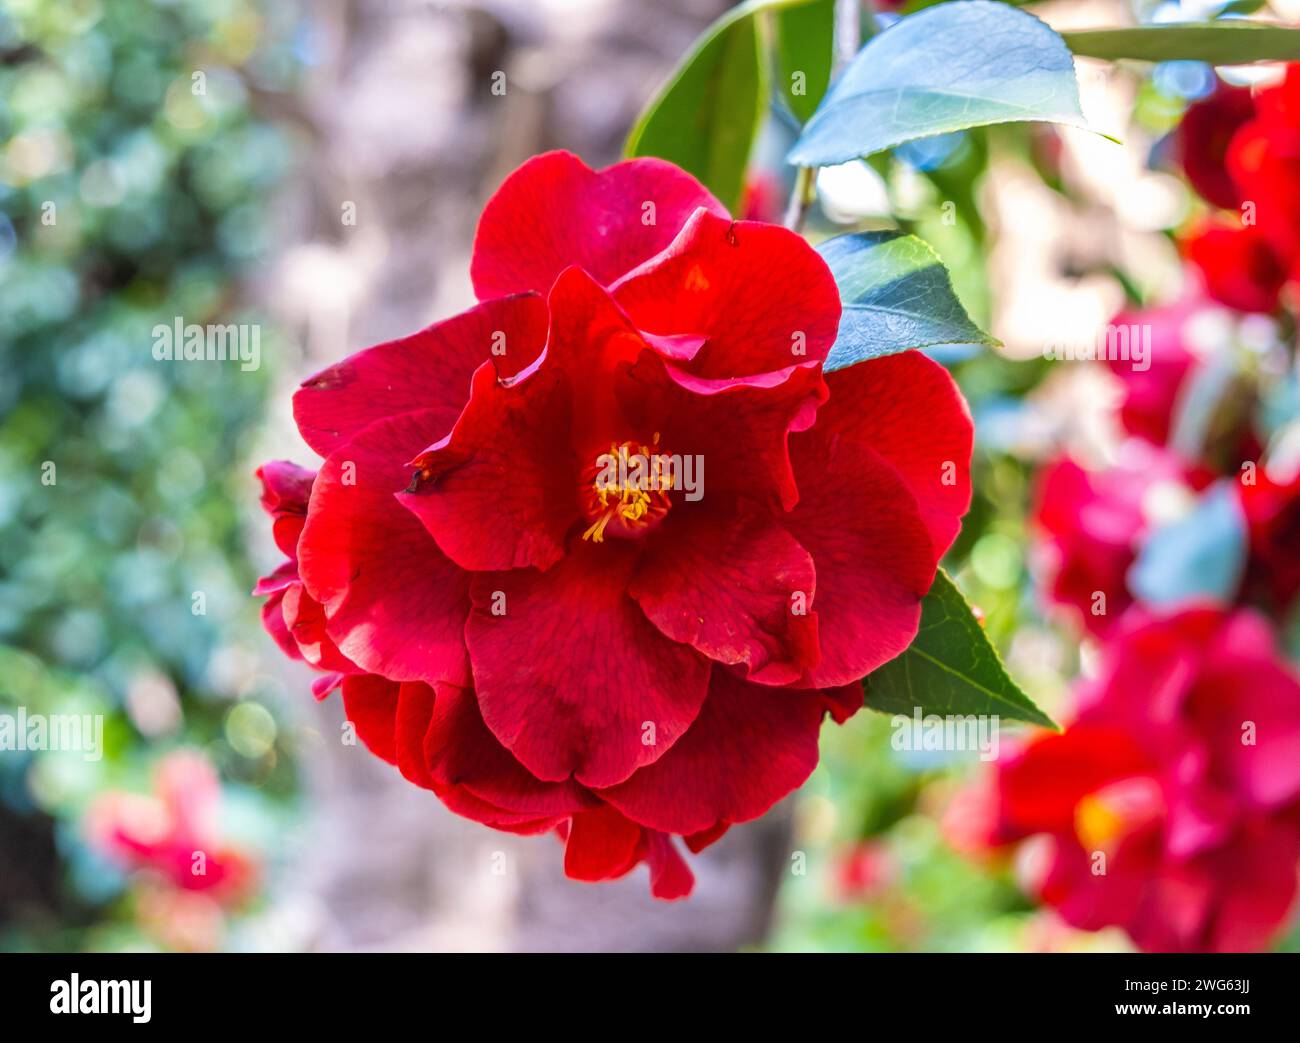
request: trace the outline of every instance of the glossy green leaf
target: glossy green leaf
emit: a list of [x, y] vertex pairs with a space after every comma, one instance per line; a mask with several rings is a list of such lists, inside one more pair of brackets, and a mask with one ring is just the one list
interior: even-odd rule
[[838, 335], [824, 368], [829, 372], [865, 360], [917, 348], [976, 343], [994, 345], [998, 342], [973, 324], [954, 291], [947, 270], [935, 252], [921, 239], [896, 232], [872, 232], [839, 236], [821, 244], [818, 249], [832, 271], [840, 290], [842, 311]]
[[1055, 728], [1054, 724], [1012, 680], [960, 591], [942, 569], [938, 571], [932, 588], [923, 601], [920, 625], [913, 643], [904, 653], [869, 675], [864, 682], [866, 707], [883, 712], [910, 715], [919, 707], [923, 713], [942, 715], [990, 715]]
[[733, 212], [740, 206], [748, 160], [766, 104], [766, 77], [755, 13], [766, 5], [752, 2], [733, 7], [710, 26], [640, 116], [630, 134], [625, 149], [627, 156], [655, 156], [671, 161], [697, 177]]
[[775, 13], [775, 38], [778, 73], [783, 94], [793, 114], [803, 123], [813, 115], [826, 92], [831, 77], [834, 42], [834, 14], [835, 0], [813, 0], [809, 3], [780, 8]]
[[1086, 127], [1079, 103], [1073, 58], [1060, 35], [1031, 14], [991, 0], [964, 0], [930, 7], [900, 20], [869, 41], [833, 87], [787, 157], [790, 163], [802, 166], [832, 165], [875, 153], [917, 138], [991, 124], [1021, 121], [1048, 121]]
[[1075, 54], [1102, 59], [1130, 59], [1157, 62], [1176, 60], [1196, 60], [1218, 65], [1243, 64], [1262, 61], [1285, 61], [1300, 60], [1300, 29], [1240, 20], [1226, 19], [1203, 23], [1149, 25], [1123, 29], [1092, 30], [1064, 33], [1065, 42]]

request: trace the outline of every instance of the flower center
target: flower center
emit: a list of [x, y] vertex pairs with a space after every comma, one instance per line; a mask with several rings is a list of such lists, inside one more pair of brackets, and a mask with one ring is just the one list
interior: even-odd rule
[[[629, 539], [640, 538], [656, 526], [672, 506], [668, 493], [674, 486], [674, 473], [669, 456], [643, 444], [625, 442], [611, 444], [608, 451], [600, 453], [582, 474], [581, 495], [586, 516], [591, 523], [583, 534], [583, 539], [601, 543], [607, 536]], [[659, 443], [655, 434], [654, 445]]]

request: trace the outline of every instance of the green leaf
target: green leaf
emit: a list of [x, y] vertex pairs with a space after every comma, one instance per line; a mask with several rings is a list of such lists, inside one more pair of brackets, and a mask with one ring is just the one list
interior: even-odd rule
[[831, 371], [869, 359], [913, 349], [943, 345], [980, 343], [992, 346], [999, 342], [974, 325], [954, 292], [947, 270], [930, 246], [914, 236], [888, 231], [842, 235], [820, 244], [818, 250], [830, 268], [840, 290], [842, 311], [837, 338], [823, 369]]
[[755, 13], [782, 0], [750, 0], [730, 9], [709, 26], [641, 115], [629, 135], [625, 148], [626, 156], [655, 156], [671, 161], [697, 177], [726, 206], [735, 213], [741, 201], [749, 156], [767, 104], [766, 76]]
[[803, 166], [833, 165], [887, 149], [917, 138], [991, 124], [1022, 121], [1048, 121], [1087, 127], [1079, 103], [1073, 59], [1061, 36], [1034, 16], [993, 0], [964, 0], [931, 7], [901, 19], [868, 42], [834, 86], [787, 156], [788, 163]]
[[1057, 727], [1009, 677], [999, 657], [960, 591], [942, 569], [938, 571], [932, 588], [923, 601], [920, 624], [916, 638], [904, 653], [875, 671], [865, 679], [865, 706], [883, 712], [911, 715], [918, 706], [925, 714], [950, 715], [993, 715], [1052, 728]]
[[[807, 122], [816, 110], [828, 87], [832, 70], [835, 0], [813, 0], [809, 3], [781, 8], [775, 12], [777, 65], [781, 88], [791, 111], [801, 123]], [[796, 91], [802, 86], [802, 94]]]
[[1156, 62], [1175, 60], [1196, 60], [1218, 65], [1243, 64], [1262, 61], [1288, 61], [1300, 59], [1300, 29], [1264, 23], [1229, 19], [1210, 22], [1149, 25], [1131, 28], [1078, 31], [1063, 34], [1066, 43], [1075, 54], [1102, 59], [1129, 59]]

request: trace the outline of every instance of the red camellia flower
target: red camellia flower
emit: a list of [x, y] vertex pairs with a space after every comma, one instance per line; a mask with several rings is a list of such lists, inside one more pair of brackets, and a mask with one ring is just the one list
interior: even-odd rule
[[1189, 325], [1213, 307], [1200, 299], [1199, 295], [1188, 295], [1182, 299], [1160, 307], [1122, 311], [1112, 321], [1113, 325], [1142, 331], [1144, 327], [1150, 330], [1150, 356], [1141, 369], [1132, 360], [1115, 357], [1108, 360], [1109, 368], [1123, 384], [1124, 396], [1120, 409], [1120, 421], [1127, 432], [1159, 446], [1165, 445], [1169, 438], [1178, 397], [1186, 379], [1198, 366], [1199, 360], [1189, 344]]
[[1275, 250], [1269, 238], [1258, 225], [1241, 225], [1236, 219], [1206, 218], [1189, 232], [1182, 244], [1187, 257], [1201, 272], [1207, 294], [1230, 308], [1245, 312], [1271, 313], [1278, 307], [1281, 291], [1289, 276], [1287, 263]]
[[1211, 97], [1190, 107], [1179, 132], [1179, 153], [1190, 182], [1213, 205], [1237, 211], [1231, 218], [1221, 215], [1202, 220], [1182, 238], [1186, 255], [1202, 272], [1208, 293], [1223, 304], [1246, 312], [1271, 312], [1277, 308], [1282, 290], [1289, 281], [1300, 280], [1300, 170], [1300, 64], [1292, 64], [1281, 84], [1262, 91], [1253, 99], [1232, 88], [1222, 87]]
[[255, 863], [249, 854], [221, 840], [216, 820], [221, 795], [219, 778], [209, 761], [198, 752], [183, 750], [167, 755], [157, 769], [152, 796], [113, 791], [100, 796], [87, 812], [84, 826], [88, 841], [98, 852], [132, 869], [152, 873], [177, 890], [202, 892], [223, 904], [234, 904], [249, 894], [255, 884]]
[[280, 646], [341, 677], [345, 709], [367, 746], [459, 813], [507, 832], [560, 832], [569, 876], [587, 881], [619, 877], [645, 860], [656, 896], [686, 895], [693, 879], [672, 838], [697, 851], [800, 785], [815, 765], [822, 717], [843, 721], [863, 703], [859, 680], [911, 643], [924, 594], [969, 502], [970, 417], [947, 371], [915, 352], [822, 373], [841, 309], [829, 269], [801, 237], [777, 226], [732, 219], [696, 180], [666, 162], [639, 158], [595, 173], [569, 153], [549, 153], [523, 164], [489, 201], [479, 224], [471, 268], [478, 306], [408, 337], [365, 350], [306, 380], [293, 402], [300, 433], [324, 460], [316, 477], [278, 465], [261, 472], [288, 564], [258, 590], [282, 598]]
[[1001, 844], [1036, 837], [1034, 857], [1025, 860], [1031, 887], [1071, 925], [1090, 930], [1121, 925], [1141, 948], [1152, 951], [1251, 951], [1266, 945], [1286, 921], [1296, 890], [1296, 860], [1300, 853], [1300, 682], [1276, 652], [1267, 622], [1245, 609], [1228, 615], [1207, 608], [1191, 608], [1161, 619], [1133, 612], [1106, 648], [1102, 674], [1079, 689], [1077, 718], [1063, 733], [1041, 735], [1002, 760], [991, 786], [990, 843]]
[[1089, 634], [1104, 636], [1133, 602], [1126, 577], [1150, 524], [1145, 499], [1159, 483], [1182, 485], [1185, 472], [1172, 455], [1141, 442], [1129, 441], [1117, 466], [1092, 472], [1065, 456], [1044, 468], [1038, 480], [1032, 518], [1038, 537], [1049, 599], [1064, 608]]
[[1241, 191], [1227, 169], [1227, 152], [1236, 132], [1256, 114], [1250, 90], [1219, 82], [1213, 93], [1189, 106], [1181, 122], [1175, 139], [1178, 158], [1191, 185], [1204, 199], [1216, 207], [1235, 210], [1242, 201]]
[[[1170, 445], [1180, 408], [1192, 388], [1232, 339], [1230, 311], [1204, 297], [1198, 288], [1165, 305], [1124, 311], [1113, 318], [1112, 326], [1127, 327], [1134, 340], [1149, 333], [1149, 356], [1142, 365], [1114, 356], [1107, 363], [1124, 390], [1118, 418], [1125, 432], [1161, 448]], [[1242, 461], [1258, 457], [1263, 449], [1251, 419], [1254, 411], [1253, 390], [1237, 382], [1222, 394], [1210, 422], [1210, 431], [1196, 459], [1186, 461], [1193, 468], [1235, 475]]]
[[1238, 189], [1240, 198], [1253, 204], [1255, 224], [1274, 248], [1279, 266], [1291, 269], [1293, 278], [1300, 278], [1300, 171], [1300, 64], [1291, 64], [1281, 84], [1261, 92], [1256, 98], [1256, 116], [1240, 128], [1233, 137], [1227, 156], [1227, 168]]
[[1250, 482], [1240, 482], [1239, 493], [1243, 516], [1246, 521], [1249, 551], [1244, 587], [1245, 595], [1281, 618], [1286, 618], [1300, 591], [1300, 473], [1293, 473], [1288, 479], [1270, 475], [1266, 468], [1259, 467]]

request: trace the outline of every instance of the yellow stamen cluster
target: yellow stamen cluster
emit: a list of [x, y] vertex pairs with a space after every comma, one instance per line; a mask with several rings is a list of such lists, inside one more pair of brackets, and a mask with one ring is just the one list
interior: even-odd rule
[[[616, 478], [612, 486], [598, 475], [592, 485], [603, 512], [583, 534], [582, 538], [594, 542], [603, 542], [606, 528], [616, 516], [629, 524], [642, 521], [656, 506], [656, 496], [660, 507], [667, 508], [666, 493], [673, 487], [672, 473], [662, 474], [654, 464], [655, 460], [650, 447], [641, 444], [638, 448], [641, 455], [651, 466], [648, 475], [646, 488]], [[627, 475], [629, 468], [631, 443], [617, 444], [611, 443], [609, 457], [617, 462], [616, 475]], [[657, 445], [658, 433], [654, 438]]]

